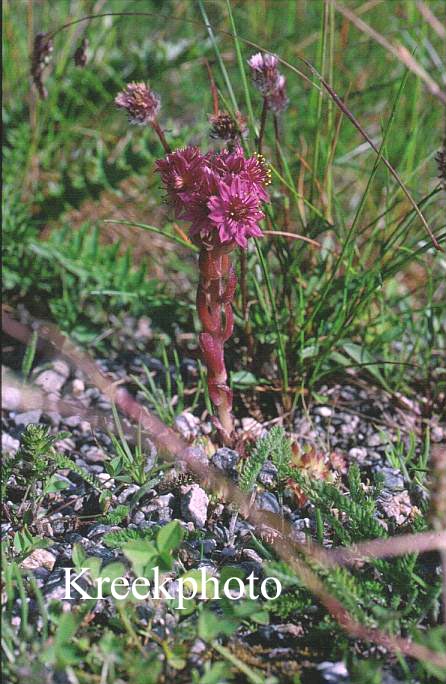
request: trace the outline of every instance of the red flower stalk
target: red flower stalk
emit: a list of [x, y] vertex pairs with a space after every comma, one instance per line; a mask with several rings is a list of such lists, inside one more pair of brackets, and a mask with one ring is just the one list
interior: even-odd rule
[[262, 235], [258, 223], [263, 217], [261, 203], [269, 200], [265, 187], [270, 183], [270, 172], [262, 157], [257, 156], [246, 158], [242, 149], [239, 145], [233, 152], [225, 151], [203, 155], [197, 147], [190, 147], [173, 152], [157, 162], [157, 169], [160, 174], [171, 205], [174, 209], [176, 218], [191, 222], [190, 234], [192, 241], [200, 247], [199, 266], [200, 273], [196, 304], [202, 328], [199, 341], [203, 359], [208, 371], [208, 386], [210, 398], [217, 409], [219, 419], [216, 424], [228, 444], [234, 431], [232, 412], [232, 392], [227, 383], [227, 374], [224, 358], [224, 344], [233, 333], [233, 318], [232, 307], [237, 281], [229, 254], [238, 246], [246, 249], [249, 237]]

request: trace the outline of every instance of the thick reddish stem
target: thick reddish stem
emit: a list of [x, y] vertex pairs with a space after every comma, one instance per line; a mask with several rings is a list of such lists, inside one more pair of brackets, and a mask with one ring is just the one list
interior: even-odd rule
[[236, 276], [230, 260], [229, 252], [231, 248], [224, 250], [220, 247], [207, 247], [202, 245], [199, 259], [200, 276], [197, 294], [197, 309], [203, 330], [199, 337], [200, 346], [208, 374], [208, 386], [210, 398], [216, 407], [221, 427], [229, 440], [234, 431], [232, 412], [232, 392], [227, 383], [227, 373], [224, 360], [224, 343], [233, 333], [233, 324], [232, 302], [234, 297], [236, 285]]

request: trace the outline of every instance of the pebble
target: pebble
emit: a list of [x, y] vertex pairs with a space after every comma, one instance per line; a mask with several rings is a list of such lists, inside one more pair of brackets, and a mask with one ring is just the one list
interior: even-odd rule
[[270, 461], [266, 461], [262, 467], [261, 471], [258, 477], [258, 479], [262, 485], [267, 486], [271, 486], [275, 482], [277, 475], [278, 471], [276, 466]]
[[35, 380], [35, 384], [39, 385], [44, 391], [48, 393], [53, 392], [59, 392], [62, 388], [66, 381], [66, 377], [62, 376], [57, 372], [53, 370], [45, 370], [37, 376]]
[[153, 503], [158, 505], [161, 508], [167, 507], [165, 508], [171, 507], [175, 499], [175, 498], [174, 494], [170, 493], [166, 493], [168, 494], [157, 496], [153, 501]]
[[138, 485], [131, 485], [127, 487], [119, 494], [119, 495], [117, 499], [119, 504], [124, 504], [131, 496], [137, 492], [140, 488]]
[[4, 410], [13, 411], [19, 408], [21, 403], [21, 399], [22, 393], [18, 388], [7, 386], [2, 386], [2, 407]]
[[69, 416], [64, 418], [63, 421], [65, 425], [71, 428], [74, 428], [79, 426], [81, 422], [81, 418], [77, 415], [72, 415], [74, 416]]
[[161, 524], [165, 524], [171, 521], [172, 519], [172, 509], [168, 507], [162, 507], [158, 509], [158, 522]]
[[217, 548], [217, 543], [215, 539], [209, 538], [210, 539], [205, 539], [200, 542], [199, 543], [202, 549], [204, 554], [208, 556]]
[[249, 434], [253, 437], [258, 438], [264, 437], [267, 433], [267, 431], [261, 423], [251, 417], [245, 417], [241, 419], [242, 431]]
[[45, 549], [36, 549], [24, 559], [21, 565], [23, 568], [30, 569], [44, 568], [49, 571], [52, 571], [54, 566], [57, 559], [57, 556], [50, 551]]
[[364, 447], [354, 447], [349, 450], [348, 453], [349, 458], [354, 460], [358, 462], [360, 464], [365, 463], [366, 460], [368, 455], [367, 449]]
[[368, 438], [367, 442], [367, 446], [372, 447], [377, 447], [381, 445], [381, 439], [380, 435], [375, 433]]
[[317, 406], [316, 408], [315, 406], [313, 413], [317, 415], [321, 416], [325, 418], [332, 416], [332, 410], [330, 407], [326, 406]]
[[107, 458], [107, 456], [103, 450], [96, 446], [92, 446], [87, 449], [84, 454], [86, 460], [91, 463], [103, 463]]
[[52, 366], [54, 371], [66, 379], [68, 379], [71, 373], [69, 364], [65, 361], [62, 359], [58, 359], [54, 361], [53, 360]]
[[256, 506], [258, 509], [275, 513], [280, 513], [280, 506], [278, 501], [275, 495], [270, 492], [263, 492], [258, 494], [256, 498]]
[[379, 468], [374, 468], [374, 472], [379, 472], [384, 479], [384, 488], [392, 492], [404, 490], [404, 480], [403, 476], [399, 470], [386, 466]]
[[408, 492], [406, 490], [393, 494], [383, 491], [378, 499], [379, 506], [388, 518], [395, 520], [396, 524], [401, 525], [409, 520], [414, 511]]
[[16, 454], [20, 446], [20, 442], [7, 433], [3, 432], [2, 435], [2, 453], [6, 453], [12, 455]]
[[134, 513], [132, 518], [134, 523], [137, 525], [145, 521], [145, 516], [143, 512], [139, 510]]
[[446, 430], [441, 427], [437, 425], [434, 425], [431, 430], [430, 434], [432, 442], [439, 443], [446, 439]]
[[85, 384], [83, 380], [78, 378], [75, 378], [72, 383], [72, 391], [75, 396], [80, 396], [85, 390]]
[[236, 467], [240, 459], [240, 455], [235, 451], [228, 448], [224, 447], [217, 450], [212, 457], [212, 464], [218, 469], [228, 473], [232, 476], [237, 475]]
[[174, 426], [181, 435], [186, 441], [191, 442], [198, 436], [200, 425], [200, 420], [190, 412], [183, 412], [175, 418]]
[[18, 414], [14, 417], [14, 421], [17, 426], [22, 425], [26, 427], [27, 425], [35, 423], [39, 423], [42, 415], [42, 410], [31, 410], [23, 413]]
[[181, 486], [181, 511], [184, 518], [187, 521], [193, 522], [196, 527], [201, 528], [206, 524], [209, 499], [205, 491], [197, 484]]
[[349, 678], [349, 674], [345, 665], [342, 661], [334, 662], [324, 661], [317, 666], [317, 670], [321, 673], [322, 681], [328, 684], [340, 684], [343, 682], [347, 682]]

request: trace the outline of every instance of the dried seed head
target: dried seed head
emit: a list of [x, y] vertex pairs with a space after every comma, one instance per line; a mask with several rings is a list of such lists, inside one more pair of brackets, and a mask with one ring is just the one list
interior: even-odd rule
[[441, 182], [444, 189], [446, 189], [446, 140], [441, 150], [438, 151], [435, 157], [438, 167], [438, 176]]
[[212, 115], [208, 118], [211, 125], [209, 134], [211, 138], [226, 141], [233, 141], [238, 137], [242, 137], [247, 133], [246, 119], [238, 112], [235, 119], [229, 114], [224, 112], [216, 115]]
[[33, 82], [42, 99], [46, 99], [47, 95], [47, 91], [43, 83], [43, 72], [45, 67], [50, 63], [53, 51], [53, 43], [51, 38], [45, 33], [39, 33], [35, 35], [31, 64], [31, 74]]
[[261, 92], [269, 109], [277, 114], [283, 111], [287, 106], [289, 101], [286, 95], [286, 79], [278, 70], [279, 61], [277, 56], [269, 53], [264, 54], [260, 53], [255, 54], [248, 60], [248, 64], [251, 70], [251, 75], [254, 86]]
[[87, 56], [87, 49], [89, 44], [87, 38], [83, 38], [81, 42], [77, 48], [74, 54], [74, 62], [77, 67], [84, 68], [86, 65], [88, 57]]
[[126, 110], [128, 114], [130, 123], [134, 124], [143, 125], [153, 122], [158, 114], [160, 107], [160, 97], [144, 83], [140, 82], [138, 83], [134, 82], [128, 84], [125, 89], [116, 96], [115, 100], [115, 104], [119, 107]]

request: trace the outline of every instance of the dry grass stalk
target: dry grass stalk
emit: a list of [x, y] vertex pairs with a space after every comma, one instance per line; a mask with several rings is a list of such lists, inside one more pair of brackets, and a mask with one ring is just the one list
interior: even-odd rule
[[362, 32], [369, 36], [395, 57], [422, 80], [431, 94], [438, 98], [442, 102], [446, 105], [446, 94], [421, 65], [414, 58], [406, 47], [397, 42], [392, 43], [380, 33], [374, 29], [368, 24], [357, 16], [353, 11], [342, 5], [335, 0], [330, 0], [337, 11], [350, 21]]

